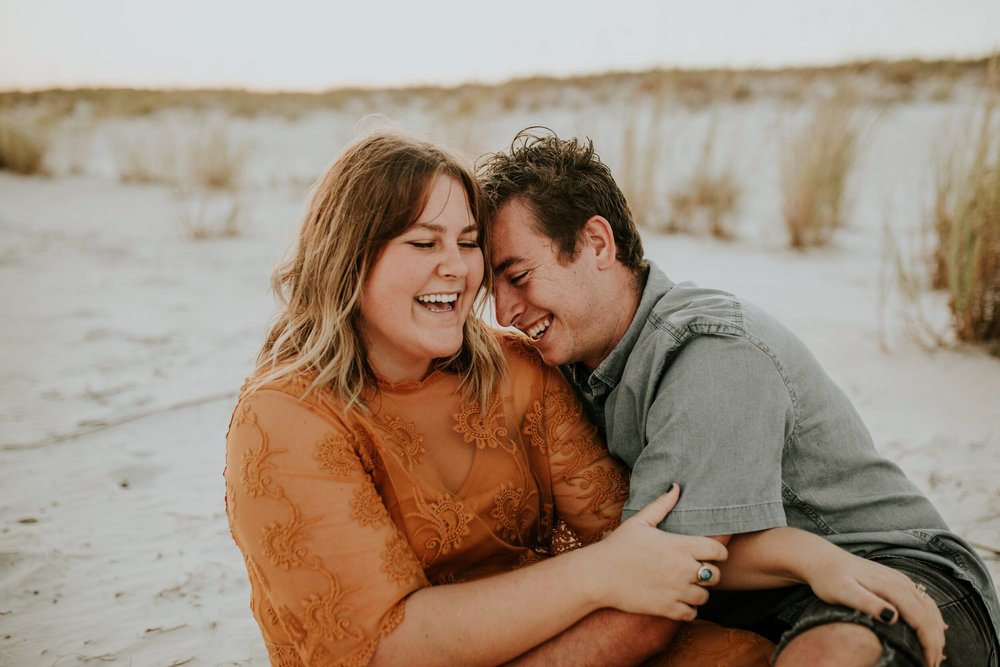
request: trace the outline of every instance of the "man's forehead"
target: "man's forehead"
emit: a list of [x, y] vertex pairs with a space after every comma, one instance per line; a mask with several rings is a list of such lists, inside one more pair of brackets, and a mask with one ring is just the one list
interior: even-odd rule
[[526, 261], [532, 250], [538, 248], [538, 232], [533, 211], [529, 205], [518, 199], [514, 199], [503, 206], [493, 218], [493, 233], [491, 237], [491, 247], [496, 262], [493, 267], [494, 272], [500, 273], [511, 267]]

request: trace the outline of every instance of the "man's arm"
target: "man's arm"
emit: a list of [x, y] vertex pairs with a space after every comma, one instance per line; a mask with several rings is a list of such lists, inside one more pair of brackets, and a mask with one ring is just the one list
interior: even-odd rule
[[591, 667], [636, 665], [665, 649], [681, 626], [681, 622], [657, 616], [631, 614], [613, 609], [602, 609], [591, 614], [555, 637], [507, 664], [522, 667], [541, 665], [559, 667]]
[[944, 642], [944, 623], [937, 605], [930, 596], [920, 594], [913, 582], [902, 573], [880, 564], [854, 555], [817, 535], [791, 527], [780, 527], [752, 533], [716, 537], [729, 549], [729, 560], [718, 565], [723, 575], [718, 588], [732, 590], [750, 590], [779, 587], [799, 583], [808, 584], [817, 597], [828, 603], [847, 606], [890, 624], [901, 618], [916, 631], [927, 656], [939, 655]]

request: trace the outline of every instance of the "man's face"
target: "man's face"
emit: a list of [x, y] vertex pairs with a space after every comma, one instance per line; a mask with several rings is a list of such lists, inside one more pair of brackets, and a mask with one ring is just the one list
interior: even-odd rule
[[502, 326], [512, 326], [527, 334], [547, 365], [558, 365], [582, 361], [590, 368], [596, 367], [611, 346], [602, 334], [602, 311], [596, 295], [588, 286], [594, 284], [597, 269], [593, 254], [585, 246], [574, 261], [561, 261], [557, 244], [536, 229], [534, 212], [520, 200], [512, 200], [499, 211], [492, 223], [491, 246], [495, 279], [495, 293], [497, 320]]

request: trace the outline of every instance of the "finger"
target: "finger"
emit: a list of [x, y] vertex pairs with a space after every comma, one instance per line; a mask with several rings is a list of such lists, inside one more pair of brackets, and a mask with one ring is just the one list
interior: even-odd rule
[[696, 607], [686, 604], [677, 600], [667, 606], [664, 611], [663, 615], [668, 618], [679, 621], [691, 621], [697, 619], [697, 614]]
[[719, 583], [721, 576], [719, 568], [710, 563], [704, 562], [699, 563], [696, 578], [696, 584], [702, 587], [713, 586]]
[[629, 520], [640, 521], [654, 527], [658, 525], [675, 506], [680, 494], [680, 490], [678, 484], [673, 484], [668, 492], [662, 495], [647, 505]]
[[846, 587], [842, 592], [845, 606], [849, 606], [873, 617], [888, 625], [892, 625], [896, 623], [899, 617], [899, 612], [893, 603], [861, 585]]
[[677, 599], [681, 602], [693, 607], [697, 607], [703, 605], [708, 601], [710, 596], [708, 590], [700, 586], [692, 585], [687, 587], [678, 595]]
[[875, 591], [897, 606], [900, 615], [916, 632], [929, 666], [941, 663], [945, 640], [943, 619], [935, 601], [925, 593], [921, 594], [921, 590], [906, 576], [901, 574], [898, 582], [891, 582], [897, 585], [903, 581], [903, 595], [893, 595], [893, 589]]
[[700, 561], [725, 561], [728, 557], [728, 551], [726, 547], [715, 539], [709, 538], [697, 538], [697, 544], [691, 549], [691, 556]]

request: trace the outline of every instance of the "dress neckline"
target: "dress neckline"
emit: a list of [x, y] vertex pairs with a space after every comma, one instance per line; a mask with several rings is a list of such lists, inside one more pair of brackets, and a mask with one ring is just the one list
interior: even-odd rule
[[380, 390], [399, 392], [410, 392], [422, 389], [439, 380], [446, 375], [443, 370], [437, 369], [421, 380], [394, 383], [380, 376], [376, 375], [377, 385]]

